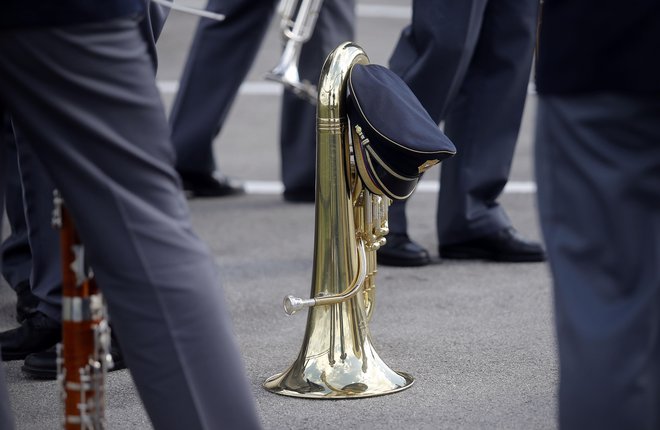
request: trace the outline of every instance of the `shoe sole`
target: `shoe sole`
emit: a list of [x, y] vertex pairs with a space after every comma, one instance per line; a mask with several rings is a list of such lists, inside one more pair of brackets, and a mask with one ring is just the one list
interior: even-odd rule
[[225, 197], [238, 196], [246, 194], [246, 190], [228, 192], [224, 193], [220, 193], [209, 191], [210, 192], [200, 191], [184, 190], [185, 195], [187, 199], [198, 198], [220, 198]]
[[[35, 368], [23, 365], [21, 368], [22, 371], [25, 375], [35, 379], [46, 380], [57, 380], [57, 373], [50, 370], [46, 370], [41, 368]], [[111, 369], [109, 369], [109, 372], [115, 371], [122, 370], [126, 368], [125, 363], [122, 361], [114, 364], [116, 365]]]
[[294, 197], [284, 197], [283, 200], [288, 203], [300, 204], [307, 203], [315, 203], [315, 198], [308, 198], [300, 197], [302, 198]]
[[394, 259], [390, 259], [386, 257], [377, 256], [377, 263], [380, 265], [398, 267], [417, 267], [429, 265], [431, 261], [430, 259], [420, 260], [408, 260]]
[[25, 359], [28, 355], [34, 352], [34, 351], [27, 352], [23, 353], [12, 353], [6, 352], [3, 350], [1, 355], [2, 361], [13, 361]]
[[443, 259], [468, 260], [482, 260], [498, 262], [542, 262], [546, 261], [546, 256], [542, 254], [511, 254], [507, 255], [487, 253], [480, 250], [464, 250], [458, 251], [440, 251], [440, 257]]
[[24, 374], [34, 379], [47, 380], [57, 380], [57, 373], [55, 372], [44, 370], [42, 369], [26, 367], [24, 364], [21, 369]]

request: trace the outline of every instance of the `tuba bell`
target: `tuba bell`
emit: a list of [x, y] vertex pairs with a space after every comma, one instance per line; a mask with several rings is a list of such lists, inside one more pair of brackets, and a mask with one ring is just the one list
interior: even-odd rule
[[[346, 42], [334, 50], [328, 57], [322, 69], [318, 90], [317, 119], [316, 194], [314, 256], [311, 292], [311, 298], [306, 299], [289, 296], [284, 299], [285, 312], [289, 315], [308, 307], [308, 319], [302, 347], [296, 360], [288, 369], [267, 379], [263, 387], [274, 393], [296, 397], [323, 399], [361, 398], [393, 393], [409, 388], [415, 379], [407, 373], [392, 370], [380, 357], [374, 348], [367, 323], [373, 313], [377, 273], [376, 252], [385, 242], [385, 236], [388, 232], [387, 213], [391, 198], [406, 198], [413, 190], [405, 187], [405, 196], [392, 192], [396, 187], [387, 187], [388, 179], [378, 180], [379, 171], [375, 170], [373, 175], [362, 171], [365, 166], [374, 166], [374, 162], [364, 157], [376, 156], [359, 125], [349, 124], [347, 95], [350, 71], [358, 65], [369, 65], [368, 56], [357, 44]], [[400, 182], [406, 176], [389, 169], [385, 173]], [[415, 185], [420, 173], [411, 173]], [[362, 178], [368, 174], [372, 177], [367, 182]], [[386, 154], [377, 158], [381, 161], [386, 160]], [[430, 158], [422, 150], [422, 159]], [[450, 151], [441, 156], [451, 156]], [[357, 154], [364, 150], [366, 155]]]

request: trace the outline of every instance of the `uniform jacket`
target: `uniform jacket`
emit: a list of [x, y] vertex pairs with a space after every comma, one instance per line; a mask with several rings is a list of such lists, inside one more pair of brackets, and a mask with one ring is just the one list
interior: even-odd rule
[[98, 22], [116, 18], [142, 14], [144, 10], [144, 0], [1, 0], [0, 5], [0, 30], [50, 26], [62, 26]]
[[541, 16], [536, 80], [539, 93], [554, 94], [602, 91], [641, 92], [660, 92], [660, 0], [636, 0], [629, 3], [611, 0], [545, 0]]

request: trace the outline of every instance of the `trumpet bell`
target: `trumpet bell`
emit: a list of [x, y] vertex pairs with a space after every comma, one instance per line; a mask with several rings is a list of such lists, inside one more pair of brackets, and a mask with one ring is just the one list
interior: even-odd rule
[[294, 64], [294, 68], [282, 69], [278, 69], [276, 68], [266, 74], [265, 79], [277, 82], [284, 85], [285, 89], [289, 91], [298, 97], [314, 105], [316, 104], [316, 95], [315, 97], [316, 88], [308, 82], [300, 81], [298, 71]]
[[315, 86], [306, 81], [301, 81], [297, 65], [300, 50], [292, 46], [295, 42], [289, 42], [285, 48], [278, 64], [269, 72], [264, 77], [265, 79], [277, 82], [283, 84], [287, 90], [291, 91], [295, 95], [315, 105], [317, 100], [317, 94]]

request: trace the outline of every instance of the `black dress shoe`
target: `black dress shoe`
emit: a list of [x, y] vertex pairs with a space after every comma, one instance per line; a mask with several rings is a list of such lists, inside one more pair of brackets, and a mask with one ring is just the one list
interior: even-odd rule
[[377, 263], [388, 266], [401, 266], [405, 267], [429, 265], [430, 261], [430, 257], [428, 251], [413, 241], [405, 234], [400, 234], [390, 233], [386, 238], [386, 244], [377, 251]]
[[546, 260], [546, 255], [541, 243], [525, 240], [513, 227], [509, 227], [489, 236], [483, 237], [460, 243], [441, 246], [439, 252], [441, 257], [447, 259], [476, 259], [503, 262], [541, 262]]
[[316, 195], [314, 188], [306, 189], [286, 189], [283, 194], [283, 197], [285, 201], [293, 203], [314, 203]]
[[[21, 369], [25, 375], [37, 379], [55, 380], [57, 376], [57, 351], [55, 345], [47, 350], [31, 354], [27, 356]], [[120, 370], [126, 368], [121, 351], [113, 335], [111, 342], [110, 351], [114, 364], [112, 368], [108, 369], [110, 371]]]
[[182, 180], [183, 188], [188, 197], [220, 197], [244, 194], [245, 192], [244, 186], [239, 182], [223, 175], [216, 171], [210, 174], [184, 171], [179, 171]]
[[0, 343], [2, 358], [5, 361], [24, 359], [28, 355], [35, 352], [42, 351], [53, 346], [61, 340], [61, 323], [50, 318], [38, 311], [29, 315], [19, 327], [0, 333]]

